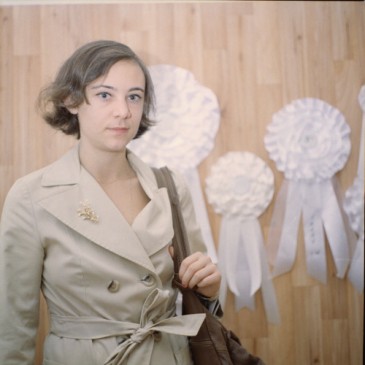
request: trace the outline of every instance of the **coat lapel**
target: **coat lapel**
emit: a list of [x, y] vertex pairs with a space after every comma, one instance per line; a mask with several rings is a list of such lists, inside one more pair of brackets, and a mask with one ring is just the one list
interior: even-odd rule
[[[78, 154], [78, 145], [62, 158], [46, 169], [42, 182], [44, 193], [37, 203], [59, 220], [86, 238], [110, 251], [136, 263], [154, 272], [155, 269], [147, 253], [132, 228], [126, 221], [115, 206], [95, 180], [80, 164]], [[78, 213], [87, 213], [88, 208], [90, 213], [89, 218], [93, 216], [98, 219], [83, 219]], [[145, 182], [147, 187], [146, 194], [153, 194], [155, 189]]]

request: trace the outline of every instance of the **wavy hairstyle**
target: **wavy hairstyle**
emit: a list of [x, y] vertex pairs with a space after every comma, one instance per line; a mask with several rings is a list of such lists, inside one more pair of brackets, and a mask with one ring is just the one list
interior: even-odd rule
[[[74, 108], [79, 106], [84, 102], [88, 102], [86, 96], [86, 87], [92, 82], [98, 78], [107, 74], [111, 67], [117, 62], [122, 60], [133, 61], [141, 68], [145, 78], [145, 93], [143, 111], [140, 125], [135, 138], [139, 137], [150, 128], [149, 127], [155, 123], [148, 117], [154, 108], [154, 89], [150, 74], [146, 66], [136, 54], [127, 46], [119, 42], [107, 40], [101, 40], [88, 43], [82, 46], [73, 53], [64, 63], [59, 70], [55, 80], [48, 86], [41, 91], [38, 97], [38, 106], [41, 112], [43, 119], [50, 125], [68, 135], [74, 135], [78, 140], [80, 137], [80, 129], [77, 115], [72, 114], [66, 107]], [[67, 107], [65, 103], [67, 99]]]

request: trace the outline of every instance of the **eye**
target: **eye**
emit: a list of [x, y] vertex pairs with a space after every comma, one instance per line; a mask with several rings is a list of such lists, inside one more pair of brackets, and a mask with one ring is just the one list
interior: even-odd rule
[[106, 100], [110, 98], [111, 96], [111, 94], [107, 92], [101, 92], [96, 95], [101, 99]]
[[132, 94], [128, 96], [128, 98], [131, 102], [136, 103], [138, 103], [141, 99], [142, 101], [142, 96], [138, 94]]

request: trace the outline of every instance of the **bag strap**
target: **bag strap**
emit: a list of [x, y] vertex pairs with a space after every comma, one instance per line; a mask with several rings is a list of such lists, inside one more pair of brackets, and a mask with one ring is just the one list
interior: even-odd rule
[[171, 172], [167, 167], [157, 168], [152, 168], [154, 173], [159, 187], [166, 187], [167, 189], [171, 206], [172, 218], [173, 222], [174, 234], [172, 241], [174, 252], [173, 258], [174, 262], [174, 269], [176, 275], [179, 271], [180, 266], [184, 258], [190, 255], [190, 250], [188, 242], [188, 238], [181, 209], [179, 198], [174, 180], [173, 179]]
[[[198, 308], [205, 307], [208, 311], [211, 310], [217, 317], [222, 317], [223, 313], [219, 302], [215, 301], [212, 308], [211, 301], [193, 291], [182, 286], [178, 274], [181, 263], [185, 257], [190, 256], [190, 247], [188, 242], [188, 238], [177, 191], [171, 172], [167, 167], [157, 168], [152, 168], [155, 175], [157, 183], [159, 187], [166, 187], [168, 192], [171, 207], [174, 232], [172, 243], [174, 250], [174, 257], [173, 255], [175, 277], [174, 275], [173, 285], [179, 288], [183, 294], [183, 298], [187, 295], [191, 296], [191, 293], [198, 298], [198, 302], [202, 303], [203, 306]], [[206, 313], [206, 310], [203, 311], [195, 309], [200, 313]]]

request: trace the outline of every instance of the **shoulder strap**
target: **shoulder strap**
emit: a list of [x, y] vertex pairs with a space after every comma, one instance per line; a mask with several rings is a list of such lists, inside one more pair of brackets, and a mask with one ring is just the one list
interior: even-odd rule
[[159, 169], [157, 168], [152, 168], [153, 171], [156, 177], [157, 183], [159, 187], [166, 187], [168, 192], [170, 201], [172, 214], [174, 233], [173, 241], [174, 257], [174, 265], [175, 273], [178, 273], [180, 265], [184, 258], [190, 255], [189, 244], [183, 217], [181, 210], [179, 198], [175, 184], [170, 171], [167, 167], [163, 167]]

